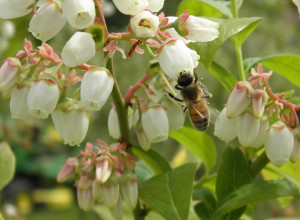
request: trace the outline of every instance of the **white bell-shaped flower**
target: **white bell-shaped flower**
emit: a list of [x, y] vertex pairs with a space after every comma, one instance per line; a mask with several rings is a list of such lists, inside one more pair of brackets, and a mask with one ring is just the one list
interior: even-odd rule
[[0, 3], [0, 19], [11, 19], [21, 17], [31, 12], [34, 6], [35, 0], [1, 0]]
[[227, 117], [226, 112], [226, 108], [223, 108], [223, 109], [218, 116], [215, 123], [214, 135], [218, 137], [220, 139], [226, 142], [228, 142], [234, 139], [237, 135], [237, 118], [229, 119]]
[[92, 111], [96, 111], [100, 110], [103, 105], [104, 105], [112, 91], [114, 84], [114, 80], [112, 76], [107, 69], [99, 70], [101, 69], [97, 70], [91, 70], [86, 72], [83, 77], [81, 84], [80, 92], [81, 102], [83, 106], [87, 109]]
[[73, 110], [64, 112], [64, 111], [58, 109], [52, 112], [52, 118], [54, 125], [56, 129], [62, 137], [64, 141], [64, 144], [67, 144], [71, 146], [79, 145], [84, 139], [87, 133], [89, 124], [89, 120], [88, 116], [86, 112], [81, 110]]
[[276, 123], [271, 126], [266, 135], [265, 142], [264, 142], [266, 153], [268, 158], [271, 162], [272, 163], [277, 166], [281, 166], [288, 162], [290, 157], [291, 157], [293, 151], [294, 141], [294, 137], [292, 133], [284, 123], [280, 121], [277, 121]]
[[[168, 32], [171, 37], [171, 38], [183, 40], [182, 41], [187, 44], [188, 43], [192, 41], [188, 40], [180, 35], [178, 33], [173, 26], [172, 28], [171, 28], [169, 28], [164, 31], [167, 31]], [[176, 21], [178, 18], [179, 17], [169, 16], [167, 17], [168, 21], [168, 25], [169, 24]]]
[[249, 146], [249, 145], [255, 141], [259, 131], [260, 124], [260, 120], [253, 115], [247, 112], [245, 112], [237, 118], [237, 133], [238, 139], [241, 145], [245, 147]]
[[267, 132], [269, 128], [269, 121], [267, 117], [263, 117], [265, 118], [260, 119], [260, 124], [258, 134], [256, 138], [253, 142], [248, 145], [250, 147], [257, 148], [261, 147], [264, 143]]
[[134, 16], [130, 18], [130, 26], [133, 32], [137, 37], [146, 38], [154, 37], [158, 30], [159, 23], [159, 19], [158, 16], [155, 15], [150, 12], [145, 10]]
[[184, 71], [189, 72], [193, 72], [193, 71], [195, 67], [193, 58], [190, 50], [183, 41], [182, 41], [178, 39], [171, 39], [164, 44], [164, 46], [159, 49], [158, 53], [158, 57], [159, 63], [164, 73], [169, 77], [176, 80], [180, 72]]
[[27, 105], [30, 113], [33, 117], [41, 119], [46, 119], [50, 113], [54, 110], [57, 104], [59, 97], [59, 89], [56, 83], [51, 80], [47, 79], [43, 79], [33, 84], [29, 91], [27, 98]]
[[76, 32], [67, 42], [64, 47], [61, 54], [62, 60], [64, 64], [70, 67], [74, 67], [76, 66], [84, 63], [91, 59], [95, 54], [95, 43], [93, 39], [91, 34], [84, 32]]
[[182, 129], [184, 124], [185, 118], [185, 114], [184, 114], [182, 106], [181, 106], [177, 103], [175, 103], [168, 99], [166, 99], [162, 101], [161, 105], [165, 107], [166, 109], [166, 113], [168, 117], [169, 127], [170, 130], [178, 130]]
[[79, 0], [66, 0], [62, 1], [62, 11], [68, 22], [72, 27], [79, 29], [83, 29], [88, 27], [93, 24], [96, 14], [95, 9], [95, 5], [93, 0], [83, 0], [85, 1]]
[[87, 211], [91, 210], [94, 204], [94, 201], [92, 193], [92, 187], [91, 187], [88, 189], [83, 190], [78, 188], [77, 189], [77, 197], [78, 205], [82, 210]]
[[18, 78], [20, 71], [21, 65], [20, 61], [16, 58], [7, 58], [3, 63], [0, 69], [0, 91], [4, 92], [12, 89]]
[[135, 15], [139, 13], [145, 9], [148, 5], [148, 0], [113, 0], [114, 3], [118, 10], [122, 13], [128, 15]]
[[152, 12], [157, 12], [161, 10], [164, 4], [164, 0], [148, 0], [148, 4], [149, 3], [147, 7], [145, 8], [151, 11]]
[[33, 16], [29, 24], [29, 28], [28, 31], [32, 33], [35, 38], [39, 39], [44, 42], [54, 37], [64, 26], [66, 22], [66, 20], [64, 16], [61, 11], [60, 5], [58, 2], [52, 1], [50, 2], [46, 2], [43, 4], [41, 6]]
[[167, 140], [169, 131], [169, 124], [167, 115], [163, 107], [159, 106], [153, 106], [146, 108], [143, 112], [141, 118], [143, 128], [147, 136], [151, 142], [152, 143], [156, 143]]
[[30, 88], [26, 87], [26, 86], [19, 88], [17, 86], [13, 89], [10, 101], [10, 110], [12, 118], [17, 119], [21, 119], [26, 120], [30, 116], [29, 111], [27, 105], [27, 98], [29, 91]]
[[[109, 113], [108, 120], [108, 129], [110, 136], [116, 139], [120, 138], [121, 134], [120, 133], [119, 122], [117, 113], [114, 107], [112, 107]], [[129, 128], [131, 128], [133, 121], [133, 112], [131, 108], [128, 108], [128, 116]]]
[[103, 191], [103, 200], [106, 206], [110, 208], [113, 208], [117, 205], [119, 198], [120, 195], [119, 184], [116, 179], [115, 181], [114, 178], [111, 178], [110, 181], [107, 182], [103, 184], [102, 193]]
[[295, 128], [293, 132], [294, 136], [294, 143], [292, 155], [291, 154], [290, 160], [291, 162], [296, 163], [300, 157], [300, 127], [296, 127], [298, 128]]
[[130, 173], [126, 175], [120, 183], [120, 186], [123, 198], [127, 205], [132, 209], [133, 209], [136, 207], [138, 199], [138, 180], [135, 174], [131, 173]]

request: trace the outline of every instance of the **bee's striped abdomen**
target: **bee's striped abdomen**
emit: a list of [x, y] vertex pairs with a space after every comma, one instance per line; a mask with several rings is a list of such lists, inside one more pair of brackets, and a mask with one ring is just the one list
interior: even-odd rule
[[190, 104], [189, 107], [189, 114], [191, 121], [195, 128], [196, 128], [201, 131], [202, 131], [206, 130], [209, 124], [209, 112], [206, 105], [205, 101], [199, 101], [196, 103]]

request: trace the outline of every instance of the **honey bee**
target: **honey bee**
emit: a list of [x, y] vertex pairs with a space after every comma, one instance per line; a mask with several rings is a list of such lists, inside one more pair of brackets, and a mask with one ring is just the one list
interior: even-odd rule
[[195, 128], [201, 131], [205, 131], [208, 127], [210, 119], [210, 115], [208, 110], [207, 103], [206, 99], [213, 97], [207, 90], [206, 86], [198, 80], [197, 76], [194, 72], [194, 77], [191, 73], [181, 72], [178, 77], [177, 85], [175, 87], [176, 89], [181, 91], [182, 99], [177, 98], [170, 93], [168, 93], [170, 97], [177, 101], [181, 102], [185, 102], [185, 106], [184, 111], [188, 110], [189, 116], [191, 121]]

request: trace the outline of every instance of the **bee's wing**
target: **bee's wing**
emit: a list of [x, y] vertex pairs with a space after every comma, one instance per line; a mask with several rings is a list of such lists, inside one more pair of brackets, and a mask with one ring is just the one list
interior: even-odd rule
[[209, 105], [208, 104], [208, 109], [210, 113], [210, 122], [214, 124], [215, 124], [217, 118], [220, 113], [221, 112], [217, 109]]

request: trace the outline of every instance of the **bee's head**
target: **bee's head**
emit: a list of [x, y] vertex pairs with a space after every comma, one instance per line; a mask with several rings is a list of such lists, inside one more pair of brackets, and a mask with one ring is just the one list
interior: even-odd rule
[[186, 86], [187, 86], [193, 83], [194, 80], [193, 75], [187, 72], [183, 71], [182, 73], [181, 71], [178, 77], [178, 85], [183, 87]]

